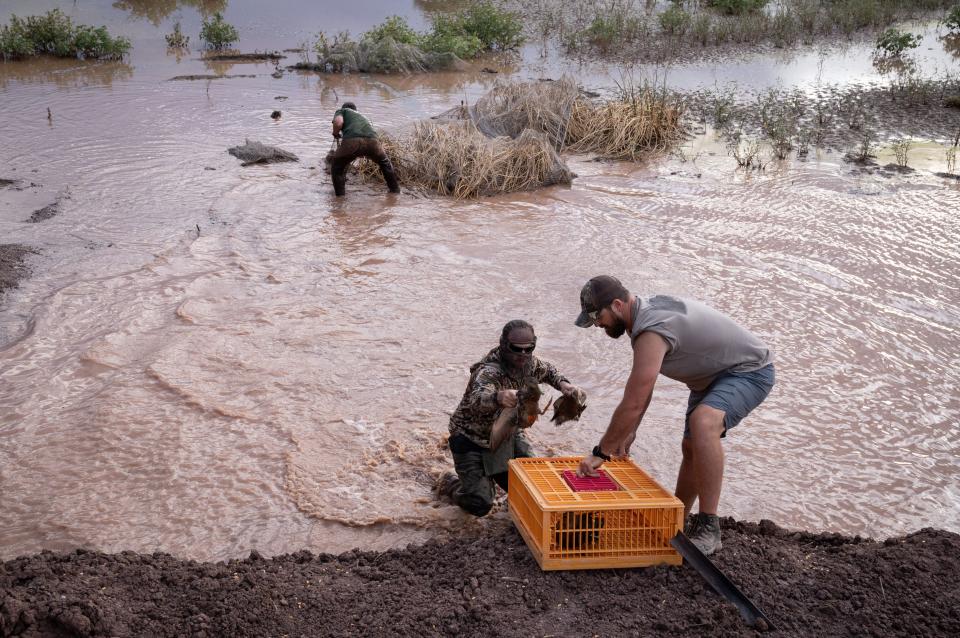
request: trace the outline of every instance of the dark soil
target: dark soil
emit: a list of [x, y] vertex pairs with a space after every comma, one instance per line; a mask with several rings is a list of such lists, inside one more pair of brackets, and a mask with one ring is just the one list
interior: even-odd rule
[[17, 287], [20, 280], [28, 274], [28, 270], [25, 264], [26, 257], [30, 254], [35, 254], [35, 251], [27, 247], [16, 244], [0, 244], [0, 296], [8, 289]]
[[33, 212], [27, 221], [30, 223], [36, 223], [50, 219], [60, 213], [59, 208], [60, 203], [59, 200]]
[[220, 53], [218, 54], [208, 54], [203, 56], [203, 61], [223, 61], [246, 62], [273, 61], [278, 61], [287, 57], [278, 53]]
[[208, 80], [212, 80], [238, 78], [250, 78], [257, 77], [256, 75], [244, 74], [195, 74], [193, 75], [186, 75], [176, 76], [168, 79], [168, 81], [177, 81]]
[[[382, 553], [353, 551], [335, 557], [303, 551], [266, 560], [254, 551], [248, 559], [217, 563], [183, 561], [166, 554], [139, 555], [131, 552], [109, 555], [81, 550], [68, 554], [43, 553], [0, 563], [0, 636], [345, 636], [362, 635], [423, 636], [618, 636], [675, 635], [750, 636], [758, 633], [744, 625], [735, 608], [710, 590], [692, 568], [663, 566], [641, 569], [542, 573], [516, 531], [503, 525], [482, 537], [465, 537]], [[724, 547], [714, 561], [775, 624], [774, 636], [960, 636], [960, 535], [932, 529], [881, 542], [836, 535], [784, 531], [768, 521], [756, 524], [724, 519]]]

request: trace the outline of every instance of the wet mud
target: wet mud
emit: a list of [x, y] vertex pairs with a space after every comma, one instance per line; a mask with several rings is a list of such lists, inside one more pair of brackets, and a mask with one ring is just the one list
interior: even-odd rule
[[217, 54], [206, 54], [202, 59], [205, 61], [219, 61], [248, 62], [277, 61], [287, 58], [287, 56], [276, 53], [221, 53]]
[[230, 79], [237, 78], [253, 78], [257, 77], [256, 75], [246, 74], [190, 74], [171, 77], [168, 81], [185, 81], [208, 80]]
[[20, 280], [27, 276], [28, 272], [25, 262], [27, 256], [36, 252], [30, 248], [16, 244], [0, 244], [0, 296], [8, 289], [16, 288]]
[[28, 223], [38, 223], [52, 218], [60, 212], [60, 203], [59, 200], [55, 202], [34, 211], [27, 220]]
[[[125, 635], [181, 636], [258, 635], [321, 636], [381, 635], [412, 636], [459, 635], [539, 636], [760, 635], [742, 621], [735, 607], [713, 592], [692, 568], [665, 566], [625, 570], [542, 572], [514, 529], [504, 522], [484, 536], [470, 536], [380, 553], [353, 551], [336, 556], [303, 551], [267, 559], [254, 552], [246, 559], [212, 563], [179, 560], [167, 554], [105, 554], [80, 550], [65, 554], [47, 552], [0, 563], [0, 636], [92, 636]], [[746, 523], [723, 519], [724, 548], [714, 562], [773, 622], [772, 636], [879, 636], [958, 635], [960, 627], [960, 588], [954, 576], [960, 567], [960, 535], [929, 529], [881, 542], [837, 535], [785, 531], [769, 521]]]

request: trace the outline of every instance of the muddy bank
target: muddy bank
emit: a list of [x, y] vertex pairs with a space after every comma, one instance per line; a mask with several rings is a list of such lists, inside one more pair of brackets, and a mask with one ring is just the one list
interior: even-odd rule
[[[354, 551], [335, 556], [303, 552], [266, 559], [253, 552], [248, 559], [217, 563], [182, 561], [165, 554], [42, 553], [0, 564], [0, 636], [112, 635], [203, 636], [230, 635], [410, 635], [586, 636], [590, 635], [757, 635], [743, 624], [735, 608], [713, 593], [691, 568], [668, 566], [620, 571], [542, 572], [513, 528], [504, 522], [482, 538], [473, 536], [380, 553]], [[881, 542], [824, 534], [784, 531], [768, 521], [757, 524], [724, 519], [724, 548], [715, 562], [776, 624], [775, 636], [960, 635], [960, 587], [954, 577], [960, 565], [960, 535], [931, 529]]]
[[28, 274], [28, 270], [25, 264], [26, 257], [36, 252], [28, 247], [16, 244], [0, 244], [0, 296], [8, 289], [17, 287], [19, 281]]

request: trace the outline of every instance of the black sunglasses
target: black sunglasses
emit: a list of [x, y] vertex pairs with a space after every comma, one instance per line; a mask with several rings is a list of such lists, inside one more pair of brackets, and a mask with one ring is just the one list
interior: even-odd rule
[[519, 354], [529, 354], [533, 352], [536, 346], [534, 343], [528, 346], [520, 346], [512, 343], [508, 343], [508, 347], [511, 352]]

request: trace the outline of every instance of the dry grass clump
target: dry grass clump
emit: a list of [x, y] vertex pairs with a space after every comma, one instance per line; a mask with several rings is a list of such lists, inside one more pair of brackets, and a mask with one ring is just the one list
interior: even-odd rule
[[[494, 138], [485, 137], [471, 121], [434, 122], [429, 120], [418, 122], [412, 134], [398, 137], [381, 136], [385, 151], [392, 158], [399, 181], [406, 186], [434, 191], [460, 199], [533, 189], [554, 184], [569, 184], [574, 177], [544, 134], [530, 129], [524, 129], [516, 139], [503, 136]], [[364, 161], [357, 164], [363, 178], [380, 179], [378, 168], [373, 162]]]
[[[664, 92], [648, 86], [624, 88], [616, 99], [608, 102], [593, 102], [584, 95], [570, 78], [553, 82], [501, 83], [470, 107], [459, 107], [447, 112], [442, 121], [420, 121], [411, 134], [404, 136], [381, 136], [387, 155], [391, 157], [401, 183], [462, 198], [525, 190], [558, 183], [570, 183], [573, 175], [558, 154], [562, 150], [597, 154], [603, 158], [637, 160], [647, 155], [665, 151], [682, 135], [680, 102]], [[379, 178], [375, 164], [360, 161], [358, 167], [364, 177]]]
[[559, 81], [499, 84], [468, 110], [480, 131], [488, 135], [508, 135], [515, 138], [522, 130], [531, 129], [546, 133], [555, 149], [597, 154], [605, 158], [637, 160], [646, 155], [666, 151], [682, 134], [681, 120], [682, 110], [680, 102], [665, 91], [649, 85], [625, 84], [614, 100], [595, 102], [583, 95], [572, 79], [564, 78]]
[[681, 103], [664, 92], [648, 86], [638, 89], [629, 89], [622, 91], [619, 99], [595, 105], [581, 98], [575, 102], [567, 130], [566, 141], [568, 151], [596, 153], [604, 158], [638, 160], [649, 155], [667, 151], [682, 135], [683, 131], [681, 123], [682, 109]]

